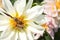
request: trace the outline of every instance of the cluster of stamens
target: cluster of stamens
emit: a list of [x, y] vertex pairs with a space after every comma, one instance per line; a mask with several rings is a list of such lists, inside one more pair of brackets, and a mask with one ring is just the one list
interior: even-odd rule
[[19, 28], [23, 28], [24, 24], [23, 26], [24, 23], [18, 19], [16, 18], [14, 18], [14, 19], [17, 24], [15, 25]]

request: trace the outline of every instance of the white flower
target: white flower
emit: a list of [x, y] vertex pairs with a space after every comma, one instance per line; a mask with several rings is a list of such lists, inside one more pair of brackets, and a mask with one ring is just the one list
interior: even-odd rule
[[[0, 31], [3, 31], [0, 37], [0, 40], [34, 40], [34, 35], [32, 34], [37, 33], [41, 35], [44, 33], [44, 28], [41, 26], [34, 23], [36, 21], [37, 23], [42, 20], [41, 19], [43, 20], [46, 18], [43, 16], [41, 17], [41, 19], [40, 18], [35, 18], [41, 14], [42, 15], [42, 12], [43, 12], [43, 6], [35, 6], [31, 8], [33, 2], [33, 0], [29, 0], [28, 3], [26, 4], [26, 0], [18, 0], [14, 3], [14, 5], [11, 4], [10, 0], [2, 0], [3, 6], [4, 9], [0, 8], [0, 13], [2, 13], [2, 15], [0, 15]], [[42, 21], [42, 24], [45, 23], [45, 21]], [[37, 19], [37, 20], [34, 20]], [[38, 21], [38, 20], [40, 20]]]

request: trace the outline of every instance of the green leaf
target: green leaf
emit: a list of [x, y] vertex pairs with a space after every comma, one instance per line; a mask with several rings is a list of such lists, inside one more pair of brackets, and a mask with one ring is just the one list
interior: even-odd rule
[[15, 4], [13, 3], [17, 0], [10, 0], [12, 4]]
[[44, 0], [35, 0], [32, 2], [36, 3], [40, 3]]
[[46, 31], [44, 35], [46, 40], [52, 40], [51, 36], [50, 36]]
[[0, 36], [2, 32], [3, 31], [0, 31]]
[[59, 27], [58, 32], [55, 33], [55, 35], [54, 40], [60, 40], [60, 29]]
[[51, 36], [45, 31], [45, 34], [44, 32], [43, 37], [41, 37], [37, 40], [52, 40]]
[[2, 15], [1, 12], [0, 15]]
[[33, 1], [34, 5], [35, 3], [39, 5], [40, 5], [41, 2], [43, 2], [43, 0], [35, 0]]

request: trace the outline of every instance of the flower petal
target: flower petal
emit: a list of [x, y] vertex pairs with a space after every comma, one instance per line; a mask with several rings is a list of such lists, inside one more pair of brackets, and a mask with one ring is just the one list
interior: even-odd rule
[[47, 22], [47, 17], [46, 16], [41, 14], [41, 15], [38, 16], [33, 19], [34, 21], [35, 22], [40, 25], [41, 25]]
[[34, 40], [33, 37], [32, 32], [28, 30], [27, 30], [26, 34], [27, 33], [28, 40]]
[[26, 28], [34, 33], [38, 33], [42, 34], [44, 31], [39, 30], [33, 27], [29, 26], [30, 27]]
[[5, 39], [6, 38], [11, 34], [12, 30], [8, 27], [5, 31], [3, 31], [0, 37], [0, 39]]
[[41, 35], [42, 37], [45, 30], [42, 26], [34, 24], [35, 23], [30, 23], [31, 26], [39, 30], [40, 31], [42, 32], [40, 33], [33, 33], [37, 35], [34, 35], [34, 39], [37, 40]]
[[[52, 17], [51, 16], [48, 16], [48, 15], [46, 16], [48, 21], [47, 21], [47, 24], [50, 28], [55, 29], [55, 30], [59, 28], [57, 27], [58, 25], [57, 25], [57, 20], [56, 20]], [[55, 28], [56, 28], [56, 29]]]
[[19, 14], [20, 16], [24, 10], [24, 9], [26, 5], [26, 0], [17, 0], [14, 4], [14, 6]]
[[[11, 31], [11, 33], [9, 34], [10, 35], [5, 38], [1, 38], [1, 40], [11, 40], [16, 38], [14, 38], [15, 36], [14, 35], [16, 34], [15, 31]], [[13, 36], [14, 36], [14, 37], [13, 38]]]
[[0, 15], [0, 26], [6, 25], [10, 22], [9, 21], [8, 22], [9, 18], [3, 15]]
[[27, 40], [27, 37], [25, 32], [19, 32], [19, 39], [17, 40]]
[[8, 21], [6, 20], [0, 20], [0, 26], [7, 25], [8, 23]]
[[35, 34], [34, 38], [36, 40], [39, 38], [40, 38], [41, 34], [37, 33], [35, 33], [36, 35]]
[[26, 6], [26, 10], [27, 9], [31, 8], [33, 1], [34, 0], [29, 0], [29, 1]]
[[8, 24], [6, 25], [0, 26], [0, 31], [4, 31], [8, 28]]
[[13, 16], [12, 14], [15, 14], [15, 11], [13, 7], [11, 2], [9, 1], [11, 0], [2, 0], [3, 6], [4, 8], [8, 13], [9, 14]]
[[0, 31], [4, 31], [9, 25], [9, 22], [7, 17], [2, 15], [0, 15]]
[[45, 29], [43, 27], [32, 22], [31, 24], [30, 22], [30, 26], [31, 26], [41, 31], [44, 31]]
[[48, 27], [47, 31], [50, 35], [53, 40], [54, 38], [54, 33], [53, 29], [49, 28]]
[[44, 13], [46, 13], [46, 14], [51, 16], [54, 17], [58, 16], [58, 12], [56, 6], [55, 0], [45, 0], [46, 3], [44, 7]]
[[15, 32], [14, 33], [10, 39], [11, 40], [17, 40], [18, 38], [18, 32], [13, 31]]
[[6, 11], [1, 8], [0, 9], [0, 14], [5, 15], [3, 16], [7, 16], [3, 13], [6, 12]]
[[26, 13], [28, 17], [26, 19], [28, 20], [33, 18], [43, 13], [43, 6], [36, 6], [32, 8], [27, 10]]

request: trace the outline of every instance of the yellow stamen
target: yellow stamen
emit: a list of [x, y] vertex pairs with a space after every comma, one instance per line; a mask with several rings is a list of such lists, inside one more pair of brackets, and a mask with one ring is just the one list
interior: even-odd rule
[[47, 30], [48, 26], [45, 24], [47, 23], [40, 25]]

